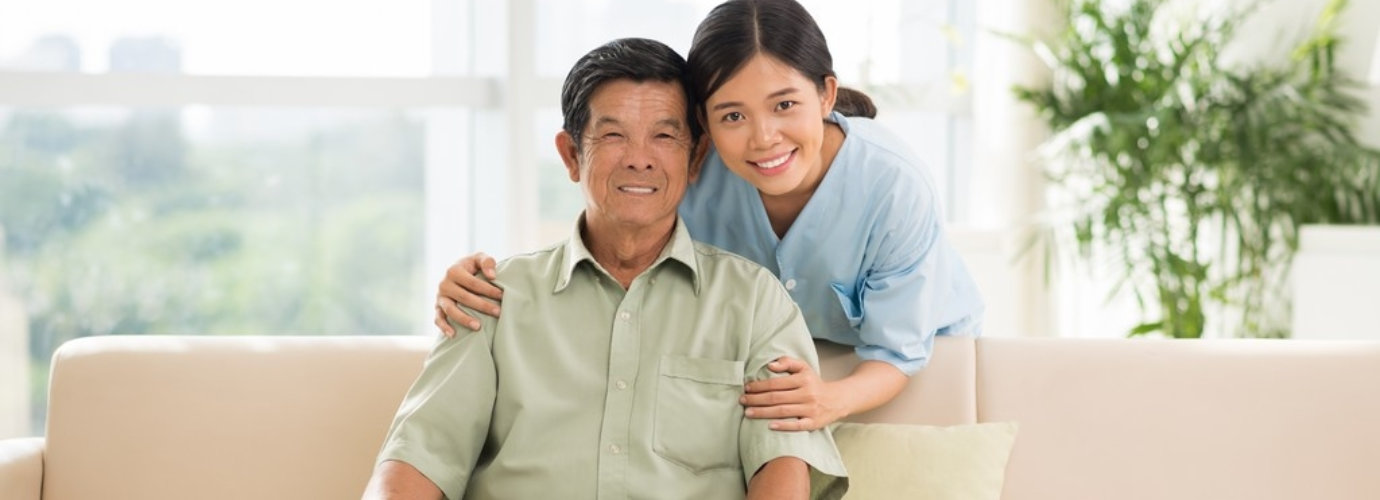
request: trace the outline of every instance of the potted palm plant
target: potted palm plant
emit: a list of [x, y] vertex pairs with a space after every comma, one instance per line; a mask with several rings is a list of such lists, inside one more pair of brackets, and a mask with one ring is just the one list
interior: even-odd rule
[[1297, 245], [1299, 226], [1312, 223], [1374, 223], [1380, 220], [1380, 152], [1361, 144], [1352, 132], [1365, 104], [1353, 96], [1354, 81], [1332, 64], [1337, 45], [1335, 22], [1347, 2], [1331, 1], [1314, 29], [1287, 60], [1235, 68], [1221, 66], [1219, 58], [1250, 7], [1176, 22], [1163, 0], [1130, 0], [1117, 7], [1099, 0], [1066, 0], [1060, 4], [1070, 23], [1051, 40], [1027, 41], [1053, 72], [1049, 86], [1015, 88], [1018, 98], [1031, 104], [1054, 133], [1041, 149], [1042, 163], [1055, 189], [1057, 202], [1038, 234], [1048, 250], [1083, 263], [1109, 263], [1117, 282], [1112, 294], [1131, 293], [1140, 307], [1143, 319], [1128, 334], [1194, 338], [1203, 336], [1209, 315], [1218, 313], [1229, 334], [1253, 336], [1288, 336], [1287, 288], [1282, 283]]

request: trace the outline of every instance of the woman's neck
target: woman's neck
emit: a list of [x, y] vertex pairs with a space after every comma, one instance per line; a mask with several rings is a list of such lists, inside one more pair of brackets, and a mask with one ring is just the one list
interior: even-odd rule
[[799, 188], [788, 193], [773, 196], [759, 193], [774, 233], [779, 239], [783, 238], [810, 200], [831, 166], [841, 147], [845, 135], [838, 124], [826, 121], [824, 129], [824, 139], [821, 145], [820, 159], [821, 163], [816, 175], [805, 180]]

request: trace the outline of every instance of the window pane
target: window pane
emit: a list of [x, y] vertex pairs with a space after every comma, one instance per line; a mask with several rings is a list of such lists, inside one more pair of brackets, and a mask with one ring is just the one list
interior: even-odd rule
[[[0, 68], [15, 70], [102, 72], [111, 71], [184, 72], [198, 74], [350, 76], [420, 76], [432, 72], [431, 0], [374, 0], [359, 2], [248, 0], [229, 2], [138, 0], [47, 0], [40, 2], [7, 2], [0, 6]], [[466, 24], [458, 18], [446, 30], [461, 30]]]
[[[419, 333], [430, 323], [428, 280], [423, 274], [423, 190], [427, 117], [456, 111], [183, 108], [179, 109], [0, 109], [0, 222], [4, 236], [0, 280], [27, 308], [33, 376], [46, 378], [48, 360], [58, 344], [79, 336], [114, 334], [290, 334]], [[34, 381], [34, 424], [42, 423], [44, 380]]]

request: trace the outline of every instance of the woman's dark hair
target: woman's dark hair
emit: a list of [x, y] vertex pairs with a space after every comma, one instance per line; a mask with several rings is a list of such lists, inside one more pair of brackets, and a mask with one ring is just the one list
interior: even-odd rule
[[594, 49], [579, 59], [568, 73], [562, 87], [561, 100], [561, 110], [563, 114], [563, 130], [572, 137], [577, 148], [581, 147], [583, 133], [590, 120], [590, 100], [599, 87], [608, 82], [625, 79], [637, 82], [654, 81], [678, 84], [685, 95], [686, 107], [685, 116], [693, 144], [698, 142], [702, 129], [698, 120], [694, 119], [696, 107], [687, 77], [686, 62], [675, 50], [658, 41], [640, 38], [624, 38], [614, 40]]
[[[690, 82], [698, 118], [705, 119], [704, 102], [756, 54], [764, 53], [794, 68], [813, 82], [820, 91], [824, 89], [826, 77], [835, 77], [831, 55], [824, 35], [810, 14], [796, 0], [730, 0], [714, 8], [697, 28], [688, 57]], [[848, 116], [876, 117], [876, 109], [869, 97], [858, 91], [840, 87], [834, 110]]]

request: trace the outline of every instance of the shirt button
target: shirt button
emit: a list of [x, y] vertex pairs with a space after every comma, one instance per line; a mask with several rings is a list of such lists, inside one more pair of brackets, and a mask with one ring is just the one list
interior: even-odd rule
[[614, 444], [609, 446], [609, 450], [611, 454], [617, 455], [622, 453], [622, 450], [618, 445]]
[[628, 385], [625, 381], [621, 380], [619, 380], [615, 382], [616, 389], [623, 390], [627, 389]]
[[623, 311], [618, 314], [619, 319], [622, 320], [626, 321], [630, 319], [631, 315], [629, 312]]
[[789, 291], [793, 290], [795, 288], [796, 284], [796, 280], [792, 279], [788, 279], [784, 284], [785, 288]]

